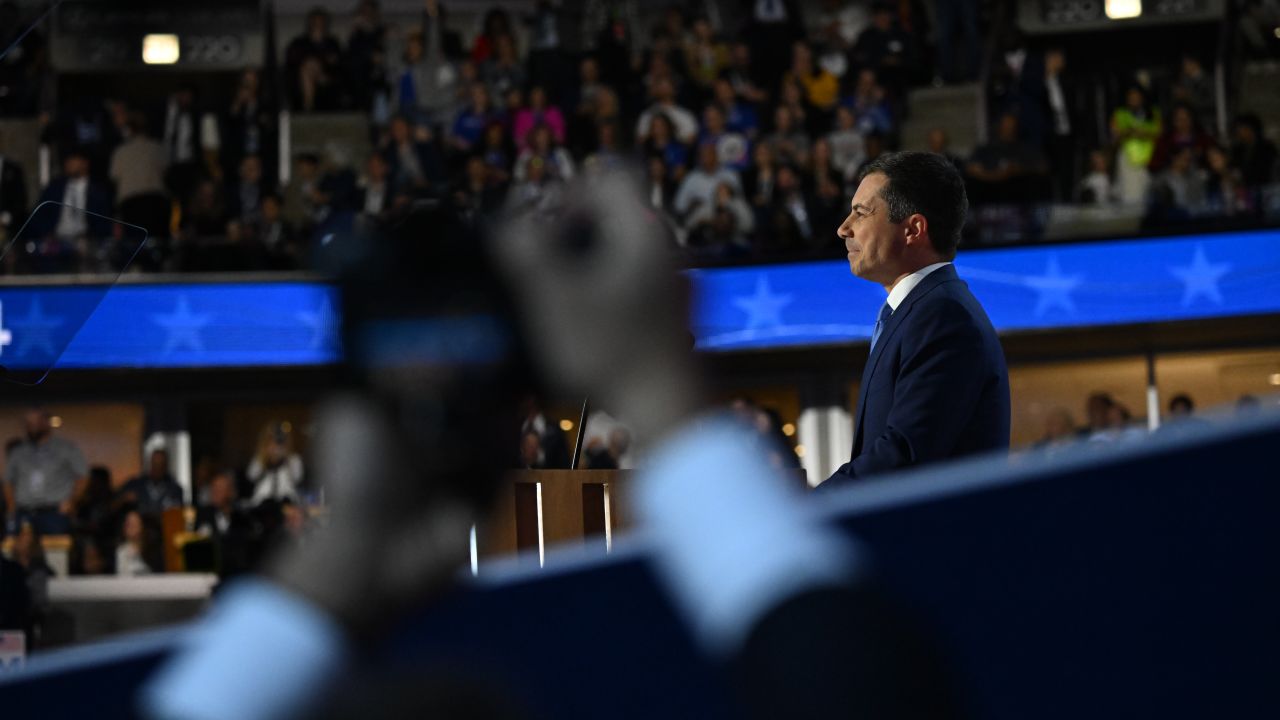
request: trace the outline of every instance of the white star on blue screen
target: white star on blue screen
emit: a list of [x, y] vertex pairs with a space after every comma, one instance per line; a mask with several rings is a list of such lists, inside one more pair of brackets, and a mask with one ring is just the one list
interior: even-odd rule
[[13, 335], [15, 342], [15, 354], [20, 357], [26, 357], [38, 349], [37, 356], [44, 358], [55, 358], [59, 355], [54, 338], [54, 331], [65, 323], [65, 319], [61, 317], [45, 315], [39, 297], [33, 297], [26, 316], [12, 319], [11, 324], [14, 330]]
[[1023, 284], [1038, 294], [1035, 312], [1036, 317], [1043, 317], [1051, 308], [1059, 308], [1071, 314], [1075, 314], [1075, 306], [1070, 294], [1074, 290], [1081, 284], [1083, 276], [1078, 274], [1074, 275], [1063, 275], [1060, 268], [1057, 253], [1049, 255], [1044, 276], [1028, 276], [1023, 279]]
[[1203, 296], [1213, 303], [1220, 305], [1223, 301], [1218, 281], [1233, 268], [1231, 263], [1209, 263], [1202, 244], [1197, 244], [1192, 261], [1189, 266], [1172, 266], [1167, 269], [1184, 283], [1184, 291], [1181, 303], [1184, 308], [1190, 306], [1196, 298]]
[[187, 297], [184, 293], [178, 297], [176, 309], [170, 314], [157, 314], [150, 316], [153, 322], [165, 329], [167, 336], [163, 352], [167, 354], [180, 347], [197, 352], [203, 352], [204, 348], [200, 334], [200, 330], [211, 321], [212, 315], [205, 313], [191, 313]]
[[337, 346], [336, 336], [338, 317], [333, 311], [329, 297], [325, 295], [317, 311], [312, 312], [300, 311], [296, 313], [296, 318], [310, 329], [312, 334], [309, 344], [309, 350], [321, 350]]
[[767, 277], [763, 272], [757, 275], [754, 294], [750, 296], [738, 296], [733, 299], [733, 304], [747, 314], [746, 329], [751, 330], [781, 326], [781, 310], [792, 302], [792, 294], [774, 294], [771, 288]]

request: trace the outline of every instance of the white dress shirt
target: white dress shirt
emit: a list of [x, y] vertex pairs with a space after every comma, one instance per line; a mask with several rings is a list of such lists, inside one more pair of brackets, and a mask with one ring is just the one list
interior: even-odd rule
[[933, 272], [952, 263], [948, 261], [929, 265], [905, 277], [897, 283], [889, 294], [887, 302], [894, 311], [918, 284]]

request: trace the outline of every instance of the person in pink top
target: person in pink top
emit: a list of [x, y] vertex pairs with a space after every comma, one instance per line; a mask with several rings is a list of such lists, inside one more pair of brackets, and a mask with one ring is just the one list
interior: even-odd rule
[[529, 93], [529, 106], [518, 110], [514, 120], [513, 133], [517, 148], [524, 149], [527, 145], [530, 132], [541, 123], [547, 125], [558, 144], [565, 143], [565, 121], [559, 108], [548, 104], [545, 89], [540, 86], [533, 86]]

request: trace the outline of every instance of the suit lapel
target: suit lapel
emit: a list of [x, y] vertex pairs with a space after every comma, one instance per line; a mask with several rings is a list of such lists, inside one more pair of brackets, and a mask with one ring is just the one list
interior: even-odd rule
[[876, 371], [880, 359], [897, 329], [904, 323], [915, 303], [935, 287], [944, 282], [958, 277], [953, 264], [949, 264], [934, 271], [924, 278], [902, 301], [886, 322], [879, 338], [869, 357], [860, 382], [853, 452], [855, 458], [860, 451], [862, 441], [866, 394]]

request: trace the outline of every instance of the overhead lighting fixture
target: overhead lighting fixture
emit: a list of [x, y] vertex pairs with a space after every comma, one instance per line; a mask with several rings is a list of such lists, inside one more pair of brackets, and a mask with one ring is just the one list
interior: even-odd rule
[[784, 435], [790, 437], [794, 435], [796, 431], [795, 425], [791, 423], [787, 423], [782, 426], [782, 431]]
[[1141, 0], [1106, 0], [1105, 5], [1105, 13], [1108, 18], [1114, 20], [1136, 18], [1142, 14], [1142, 7]]
[[[51, 428], [58, 428], [62, 427], [63, 423], [63, 419], [59, 416], [51, 416], [49, 420]], [[1273, 383], [1276, 384], [1280, 384], [1280, 383]]]
[[1269, 376], [1269, 382], [1271, 385], [1280, 386], [1280, 373], [1274, 373]]
[[561, 430], [567, 432], [572, 430], [574, 426], [574, 421], [567, 419], [562, 419], [559, 424]]
[[143, 62], [149, 65], [170, 65], [178, 62], [180, 55], [178, 35], [173, 34], [149, 34], [144, 36], [143, 41], [142, 56]]

